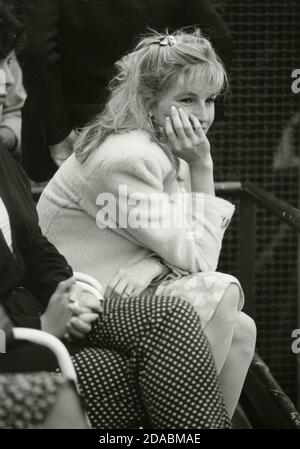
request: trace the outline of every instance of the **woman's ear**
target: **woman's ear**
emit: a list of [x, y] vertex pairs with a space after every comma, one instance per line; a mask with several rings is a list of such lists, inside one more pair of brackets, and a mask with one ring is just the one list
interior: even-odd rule
[[153, 102], [149, 99], [145, 99], [144, 102], [145, 109], [147, 113], [147, 114], [149, 117], [153, 117]]

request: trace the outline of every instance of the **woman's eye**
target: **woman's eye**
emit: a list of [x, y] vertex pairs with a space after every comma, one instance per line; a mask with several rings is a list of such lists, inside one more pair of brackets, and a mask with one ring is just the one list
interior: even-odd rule
[[191, 103], [193, 101], [192, 98], [187, 97], [180, 100], [180, 101], [184, 103]]
[[215, 98], [209, 98], [205, 101], [207, 102], [205, 103], [212, 104], [215, 102]]

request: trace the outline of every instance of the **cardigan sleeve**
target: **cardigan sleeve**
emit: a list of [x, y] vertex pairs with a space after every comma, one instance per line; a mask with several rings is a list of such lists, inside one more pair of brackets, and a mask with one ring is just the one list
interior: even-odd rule
[[[164, 193], [165, 161], [166, 155], [161, 151], [162, 155], [147, 151], [143, 151], [142, 155], [133, 154], [126, 157], [122, 154], [109, 159], [102, 164], [99, 176], [108, 195], [112, 194], [115, 199], [118, 213], [118, 221], [116, 221], [116, 212], [114, 207], [102, 207], [104, 203], [101, 198], [97, 197], [97, 203], [100, 209], [97, 215], [97, 224], [101, 227], [107, 224], [117, 232], [125, 233], [127, 238], [159, 255], [169, 264], [192, 273], [203, 271], [215, 270], [217, 266], [223, 235], [234, 211], [234, 206], [225, 200], [208, 195], [180, 192], [173, 197]], [[105, 217], [109, 218], [104, 224]]]
[[24, 287], [31, 291], [36, 297], [40, 299], [45, 310], [51, 296], [54, 292], [59, 282], [63, 281], [72, 276], [73, 275], [72, 268], [67, 263], [65, 259], [52, 244], [48, 241], [46, 237], [42, 235], [40, 228], [37, 225], [34, 236], [34, 240], [32, 243], [29, 254], [29, 259], [26, 268], [26, 272], [24, 280]]
[[12, 325], [16, 327], [26, 327], [30, 328], [41, 329], [41, 325], [40, 316], [43, 311], [40, 303], [38, 299], [34, 296], [27, 290], [21, 287], [17, 287], [12, 291], [1, 297], [1, 306], [3, 306], [8, 317]]

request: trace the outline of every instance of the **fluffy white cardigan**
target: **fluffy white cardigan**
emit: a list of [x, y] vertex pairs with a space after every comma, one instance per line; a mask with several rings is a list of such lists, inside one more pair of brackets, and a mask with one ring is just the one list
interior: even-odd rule
[[[190, 194], [190, 180], [188, 164], [181, 160], [180, 175], [183, 181], [178, 181], [169, 159], [161, 148], [144, 133], [139, 130], [125, 134], [110, 136], [83, 164], [79, 163], [73, 155], [65, 162], [45, 189], [38, 204], [38, 211], [42, 229], [48, 238], [64, 255], [74, 270], [84, 272], [95, 277], [102, 283], [104, 288], [118, 269], [129, 263], [138, 261], [154, 253], [162, 258], [172, 267], [192, 273], [215, 270], [217, 266], [224, 232], [234, 212], [234, 207], [231, 203], [215, 196]], [[186, 220], [179, 225], [174, 222], [174, 217], [181, 216], [183, 203]], [[149, 208], [149, 198], [156, 198]], [[143, 225], [138, 225], [140, 219], [144, 219]], [[164, 198], [164, 202], [157, 201], [158, 197]], [[181, 200], [188, 197], [187, 203]], [[124, 194], [120, 198], [120, 190]]]

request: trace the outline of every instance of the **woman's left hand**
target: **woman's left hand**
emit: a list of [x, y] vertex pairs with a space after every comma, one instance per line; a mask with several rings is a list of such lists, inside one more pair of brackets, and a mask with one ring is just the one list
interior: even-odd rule
[[105, 292], [105, 298], [109, 298], [116, 295], [123, 299], [129, 296], [138, 296], [148, 287], [153, 279], [160, 275], [162, 268], [157, 259], [151, 257], [118, 270], [109, 283]]

